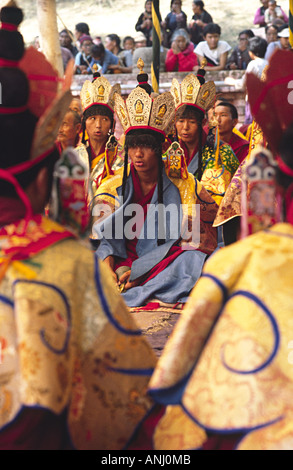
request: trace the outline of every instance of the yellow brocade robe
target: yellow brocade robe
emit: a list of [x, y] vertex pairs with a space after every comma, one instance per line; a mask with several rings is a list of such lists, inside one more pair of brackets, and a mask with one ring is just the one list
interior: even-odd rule
[[262, 450], [293, 449], [293, 362], [292, 357], [293, 341], [293, 228], [290, 224], [278, 224], [267, 230], [259, 232], [217, 252], [206, 262], [202, 276], [193, 290], [189, 300], [163, 352], [150, 382], [150, 392], [154, 399], [168, 406], [166, 414], [158, 424], [155, 434], [156, 449], [183, 449], [201, 447], [207, 438], [204, 430], [222, 435], [243, 432], [243, 438], [236, 448]]
[[[13, 422], [24, 406], [49, 410], [57, 415], [67, 410], [69, 433], [75, 449], [122, 449], [139, 422], [149, 410], [152, 401], [146, 395], [147, 385], [156, 361], [154, 354], [129, 315], [125, 304], [113, 283], [109, 270], [92, 252], [75, 240], [66, 238], [21, 261], [13, 262], [6, 266], [0, 287], [0, 431]], [[0, 240], [3, 246], [14, 242], [8, 238]], [[13, 224], [7, 231], [13, 233]], [[37, 229], [34, 236], [39, 237]]]

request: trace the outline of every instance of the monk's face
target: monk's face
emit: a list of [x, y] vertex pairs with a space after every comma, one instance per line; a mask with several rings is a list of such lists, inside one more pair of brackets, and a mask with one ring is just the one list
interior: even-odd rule
[[143, 146], [138, 146], [134, 147], [130, 147], [128, 150], [128, 155], [136, 170], [138, 175], [143, 174], [147, 174], [155, 176], [157, 175], [158, 166], [158, 162], [157, 157], [155, 151], [151, 148]]
[[176, 128], [179, 138], [186, 144], [192, 144], [197, 141], [199, 128], [197, 119], [194, 117], [190, 117], [192, 118], [179, 118], [176, 122]]
[[86, 130], [89, 136], [89, 140], [100, 144], [106, 143], [109, 136], [108, 134], [111, 128], [111, 121], [108, 116], [98, 115], [94, 115], [86, 118]]

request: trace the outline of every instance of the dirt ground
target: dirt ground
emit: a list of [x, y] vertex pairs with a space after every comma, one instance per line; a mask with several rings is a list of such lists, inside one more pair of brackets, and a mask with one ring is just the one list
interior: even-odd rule
[[[59, 30], [63, 29], [65, 24], [67, 28], [73, 31], [76, 23], [81, 22], [88, 22], [90, 29], [92, 35], [100, 35], [102, 38], [111, 33], [117, 33], [122, 39], [127, 35], [133, 35], [135, 32], [135, 25], [140, 14], [143, 12], [145, 0], [57, 0], [58, 26]], [[206, 10], [212, 15], [214, 22], [218, 23], [222, 29], [222, 39], [228, 41], [232, 46], [236, 44], [237, 36], [242, 29], [253, 28], [253, 20], [255, 12], [261, 4], [260, 0], [247, 0], [243, 1], [227, 0], [204, 0]], [[23, 8], [25, 15], [25, 19], [21, 27], [21, 31], [27, 44], [30, 44], [39, 33], [39, 26], [37, 20], [36, 5], [36, 1], [30, 0], [18, 0], [18, 5]], [[160, 11], [163, 19], [170, 12], [170, 0], [160, 0]], [[183, 0], [183, 10], [187, 15], [189, 21], [192, 16], [192, 0]], [[288, 13], [289, 9], [289, 0], [278, 0], [278, 4]], [[0, 7], [7, 3], [7, 0], [0, 0]]]

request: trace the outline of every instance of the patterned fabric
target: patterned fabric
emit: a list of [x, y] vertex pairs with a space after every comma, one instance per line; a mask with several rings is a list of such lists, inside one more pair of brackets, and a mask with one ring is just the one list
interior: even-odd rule
[[201, 182], [219, 206], [223, 198], [232, 178], [238, 167], [239, 163], [230, 146], [222, 143], [219, 147], [219, 154], [217, 159], [214, 149], [213, 149], [207, 145], [203, 148], [202, 158], [203, 170], [203, 175], [201, 179]]
[[[160, 450], [166, 439], [172, 439], [172, 450], [201, 446], [206, 438], [201, 430], [224, 437], [232, 433], [242, 433], [244, 438], [238, 445], [237, 449], [292, 449], [292, 407], [293, 375], [291, 351], [292, 345], [291, 313], [293, 308], [292, 291], [293, 267], [293, 227], [289, 224], [278, 224], [268, 230], [259, 232], [217, 252], [206, 263], [201, 277], [191, 294], [190, 298], [160, 358], [150, 383], [150, 393], [160, 404], [180, 406], [185, 418], [179, 416], [176, 427], [176, 410], [167, 409], [167, 413], [155, 431], [155, 440]], [[199, 424], [201, 429], [193, 428], [191, 423], [180, 424], [183, 419], [187, 421], [191, 419], [194, 425]]]
[[[77, 241], [68, 238], [53, 244], [43, 243], [43, 249], [30, 250], [30, 257], [26, 250], [28, 243], [24, 243], [26, 232], [19, 236], [20, 230], [24, 225], [22, 220], [18, 225], [5, 227], [6, 237], [1, 238], [1, 246], [7, 250], [0, 253], [1, 259], [8, 255], [8, 247], [17, 247], [22, 264], [9, 263], [0, 285], [0, 430], [5, 433], [5, 425], [12, 425], [23, 407], [47, 409], [57, 415], [67, 410], [68, 429], [74, 446], [78, 449], [122, 449], [138, 424], [151, 407], [151, 401], [146, 395], [146, 387], [157, 359], [128, 314], [127, 308], [113, 283], [107, 267], [97, 260], [93, 253]], [[39, 224], [39, 231], [35, 231], [36, 239], [44, 241], [46, 237], [37, 236], [44, 233]], [[60, 234], [64, 229], [59, 226]], [[20, 264], [26, 269], [19, 269]], [[58, 227], [55, 223], [55, 233]]]

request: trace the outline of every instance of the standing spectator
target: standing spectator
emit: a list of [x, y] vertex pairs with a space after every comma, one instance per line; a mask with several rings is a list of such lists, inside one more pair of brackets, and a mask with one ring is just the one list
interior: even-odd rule
[[168, 50], [165, 63], [167, 73], [168, 72], [176, 71], [183, 72], [187, 72], [192, 71], [197, 64], [197, 58], [194, 52], [194, 44], [190, 40], [189, 35], [185, 29], [178, 29], [173, 33], [172, 37], [172, 41], [171, 48]]
[[254, 21], [253, 20], [254, 25], [258, 25], [261, 27], [265, 27], [266, 25], [264, 15], [265, 17], [265, 11], [267, 10], [268, 6], [268, 1], [270, 0], [260, 0], [262, 4], [262, 6], [258, 8], [255, 14]]
[[75, 60], [75, 72], [76, 74], [87, 73], [87, 69], [92, 58], [90, 53], [93, 42], [91, 36], [86, 35], [82, 35], [79, 40], [81, 51], [76, 55]]
[[249, 62], [252, 60], [249, 54], [248, 44], [250, 37], [254, 37], [254, 33], [250, 30], [245, 30], [239, 33], [238, 40], [239, 44], [233, 50], [227, 62], [227, 70], [245, 70]]
[[[147, 40], [147, 46], [151, 46], [152, 44], [152, 0], [146, 0], [145, 5], [145, 10], [139, 17], [137, 22], [135, 26], [135, 30], [139, 32], [141, 32], [146, 36]], [[159, 14], [159, 21], [161, 24], [161, 18]]]
[[113, 65], [118, 65], [119, 61], [118, 57], [111, 52], [105, 48], [103, 44], [97, 44], [99, 45], [93, 44], [90, 51], [91, 55], [91, 59], [86, 73], [92, 73], [93, 64], [97, 64], [101, 68], [100, 72], [103, 74], [109, 73], [113, 73], [110, 67], [108, 66]]
[[[204, 57], [207, 61], [207, 65], [204, 70], [211, 71], [224, 70], [226, 66], [228, 54], [229, 50], [231, 50], [231, 46], [225, 41], [220, 40], [221, 32], [221, 28], [218, 24], [210, 23], [204, 28], [203, 33], [205, 40], [199, 43], [196, 47], [194, 51], [197, 56], [198, 62], [200, 65]], [[198, 66], [194, 67], [194, 71], [198, 71]]]
[[265, 56], [265, 59], [268, 60], [270, 59], [273, 53], [276, 49], [279, 49], [290, 50], [291, 48], [289, 36], [289, 29], [287, 25], [283, 25], [285, 26], [281, 28], [280, 29], [278, 33], [278, 41], [273, 42], [268, 45]]
[[73, 44], [73, 36], [71, 32], [65, 29], [59, 33], [59, 39], [61, 47], [67, 48], [72, 54], [75, 57], [77, 55], [78, 51], [77, 47]]
[[105, 41], [105, 49], [106, 49], [116, 56], [122, 51], [122, 49], [120, 45], [121, 44], [121, 40], [119, 36], [116, 34], [110, 34], [106, 36]]
[[182, 0], [171, 0], [171, 4], [170, 6], [171, 12], [167, 15], [165, 19], [162, 23], [163, 33], [164, 37], [163, 44], [165, 47], [170, 48], [171, 46], [171, 40], [173, 32], [177, 29], [181, 29], [183, 28], [187, 30], [187, 15], [181, 10], [182, 4]]
[[272, 24], [275, 19], [279, 18], [283, 19], [286, 24], [289, 20], [288, 17], [281, 7], [277, 5], [276, 0], [269, 0], [267, 9], [265, 12], [264, 18], [266, 25], [268, 25]]
[[203, 40], [203, 30], [206, 25], [213, 22], [212, 16], [204, 9], [204, 2], [200, 0], [193, 0], [192, 6], [193, 14], [192, 19], [189, 24], [189, 32], [191, 36], [191, 41], [196, 45]]

